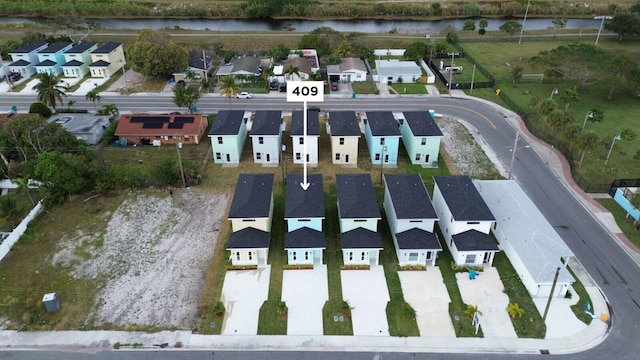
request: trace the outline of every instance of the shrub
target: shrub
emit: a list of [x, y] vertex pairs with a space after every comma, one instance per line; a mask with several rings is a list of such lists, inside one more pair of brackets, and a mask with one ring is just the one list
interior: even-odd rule
[[38, 114], [44, 118], [49, 118], [52, 114], [52, 112], [44, 103], [40, 102], [35, 102], [30, 105], [29, 113], [31, 113]]

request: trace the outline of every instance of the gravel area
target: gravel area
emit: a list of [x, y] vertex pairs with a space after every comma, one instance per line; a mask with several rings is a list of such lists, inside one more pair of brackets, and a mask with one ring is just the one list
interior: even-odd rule
[[54, 262], [76, 263], [73, 275], [79, 278], [100, 278], [106, 281], [97, 298], [96, 310], [92, 317], [95, 325], [112, 324], [119, 326], [140, 325], [186, 329], [197, 327], [197, 307], [226, 207], [227, 195], [216, 195], [187, 189], [157, 194], [134, 193], [112, 214], [100, 246], [90, 247], [91, 259], [82, 261], [73, 255], [73, 249], [92, 239], [78, 232], [75, 237], [67, 239], [62, 248], [54, 258]]

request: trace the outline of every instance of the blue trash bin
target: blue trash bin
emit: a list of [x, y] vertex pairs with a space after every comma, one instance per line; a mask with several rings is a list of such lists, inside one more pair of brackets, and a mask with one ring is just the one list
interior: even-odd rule
[[356, 98], [356, 94], [354, 91], [352, 94], [352, 98]]

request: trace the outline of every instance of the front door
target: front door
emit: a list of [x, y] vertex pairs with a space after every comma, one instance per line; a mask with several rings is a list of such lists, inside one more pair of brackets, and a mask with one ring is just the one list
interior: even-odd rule
[[226, 161], [229, 162], [230, 162], [230, 154], [226, 154]]
[[483, 263], [488, 263], [490, 260], [491, 256], [491, 252], [485, 252], [484, 254]]
[[270, 162], [270, 154], [267, 153], [266, 156], [266, 162]]
[[347, 154], [345, 154], [345, 163], [349, 163], [349, 155]]

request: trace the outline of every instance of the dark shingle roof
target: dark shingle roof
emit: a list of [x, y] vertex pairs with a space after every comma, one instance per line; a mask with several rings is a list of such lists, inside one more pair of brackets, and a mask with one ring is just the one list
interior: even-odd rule
[[73, 67], [82, 66], [84, 63], [78, 60], [73, 60], [61, 65], [64, 67]]
[[301, 186], [303, 179], [303, 174], [290, 174], [287, 178], [287, 184], [285, 206], [284, 219], [305, 218], [324, 218], [325, 216], [322, 176], [321, 174], [309, 174], [306, 179], [310, 185], [306, 191]]
[[397, 219], [437, 219], [437, 215], [431, 201], [420, 175], [416, 174], [384, 174], [386, 188], [390, 195]]
[[122, 46], [122, 43], [116, 42], [106, 42], [93, 51], [92, 54], [108, 54], [119, 47], [120, 46]]
[[282, 122], [281, 111], [276, 111], [270, 110], [268, 111], [256, 111], [255, 115], [255, 119], [253, 121], [251, 129], [251, 135], [276, 135], [280, 134], [280, 130]]
[[265, 218], [269, 217], [271, 203], [274, 174], [240, 174], [237, 182], [231, 207], [229, 211], [228, 219], [257, 218]]
[[[307, 109], [307, 135], [319, 136], [319, 110], [311, 110]], [[303, 115], [304, 115], [303, 111], [293, 111], [292, 115], [291, 128], [290, 135], [304, 135], [303, 128], [304, 122]]]
[[332, 111], [330, 114], [330, 118], [329, 120], [331, 132], [331, 136], [360, 136], [360, 131], [354, 111]]
[[103, 60], [99, 60], [89, 65], [91, 67], [107, 67], [111, 64], [108, 62]]
[[341, 219], [354, 219], [373, 218], [380, 219], [381, 217], [379, 208], [373, 186], [371, 178], [369, 174], [337, 174], [336, 179], [339, 211]]
[[452, 236], [452, 239], [456, 246], [459, 251], [500, 251], [495, 241], [491, 235], [487, 234], [474, 230], [469, 230], [462, 233], [457, 234]]
[[54, 61], [50, 60], [46, 60], [34, 65], [37, 67], [49, 67], [57, 65], [58, 64]]
[[22, 59], [19, 60], [14, 62], [9, 65], [10, 66], [16, 67], [21, 66], [26, 66], [30, 65], [30, 62]]
[[244, 111], [240, 110], [222, 110], [218, 112], [218, 113], [209, 131], [208, 135], [237, 135], [244, 119]]
[[33, 51], [41, 47], [42, 46], [48, 44], [45, 42], [33, 42], [35, 43], [30, 43], [23, 46], [11, 52], [12, 53], [17, 53], [15, 54], [24, 53], [28, 53]]
[[326, 249], [326, 237], [324, 233], [316, 230], [305, 227], [303, 227], [296, 230], [289, 232], [285, 234], [285, 243], [284, 248], [287, 249], [314, 248]]
[[453, 216], [455, 221], [495, 221], [495, 218], [474, 185], [469, 177], [464, 175], [456, 176], [434, 176], [433, 178]]
[[249, 249], [268, 248], [270, 241], [270, 233], [264, 231], [249, 227], [232, 233], [229, 238], [227, 246], [227, 250], [234, 249]]
[[40, 51], [39, 53], [42, 54], [50, 53], [52, 54], [57, 52], [72, 44], [73, 43], [67, 42], [58, 42], [51, 44], [46, 48]]
[[444, 136], [441, 130], [436, 123], [433, 118], [428, 112], [424, 111], [411, 111], [407, 112], [404, 112], [405, 119], [411, 130], [414, 136]]
[[367, 112], [367, 122], [371, 130], [372, 136], [400, 136], [399, 124], [395, 119], [391, 111], [374, 111], [372, 112]]
[[436, 250], [443, 250], [436, 234], [417, 228], [413, 228], [397, 234], [395, 234], [399, 249], [407, 249], [405, 250], [413, 249]]
[[82, 53], [94, 46], [97, 43], [93, 42], [81, 42], [76, 45], [67, 51], [66, 52], [67, 54]]
[[361, 228], [357, 228], [341, 234], [340, 233], [341, 243], [341, 248], [344, 249], [368, 248], [371, 249], [383, 249], [381, 237], [379, 233], [367, 229]]
[[209, 64], [211, 64], [212, 60], [210, 57], [204, 57], [204, 60], [202, 54], [199, 54], [189, 58], [189, 67], [202, 70], [206, 70]]

